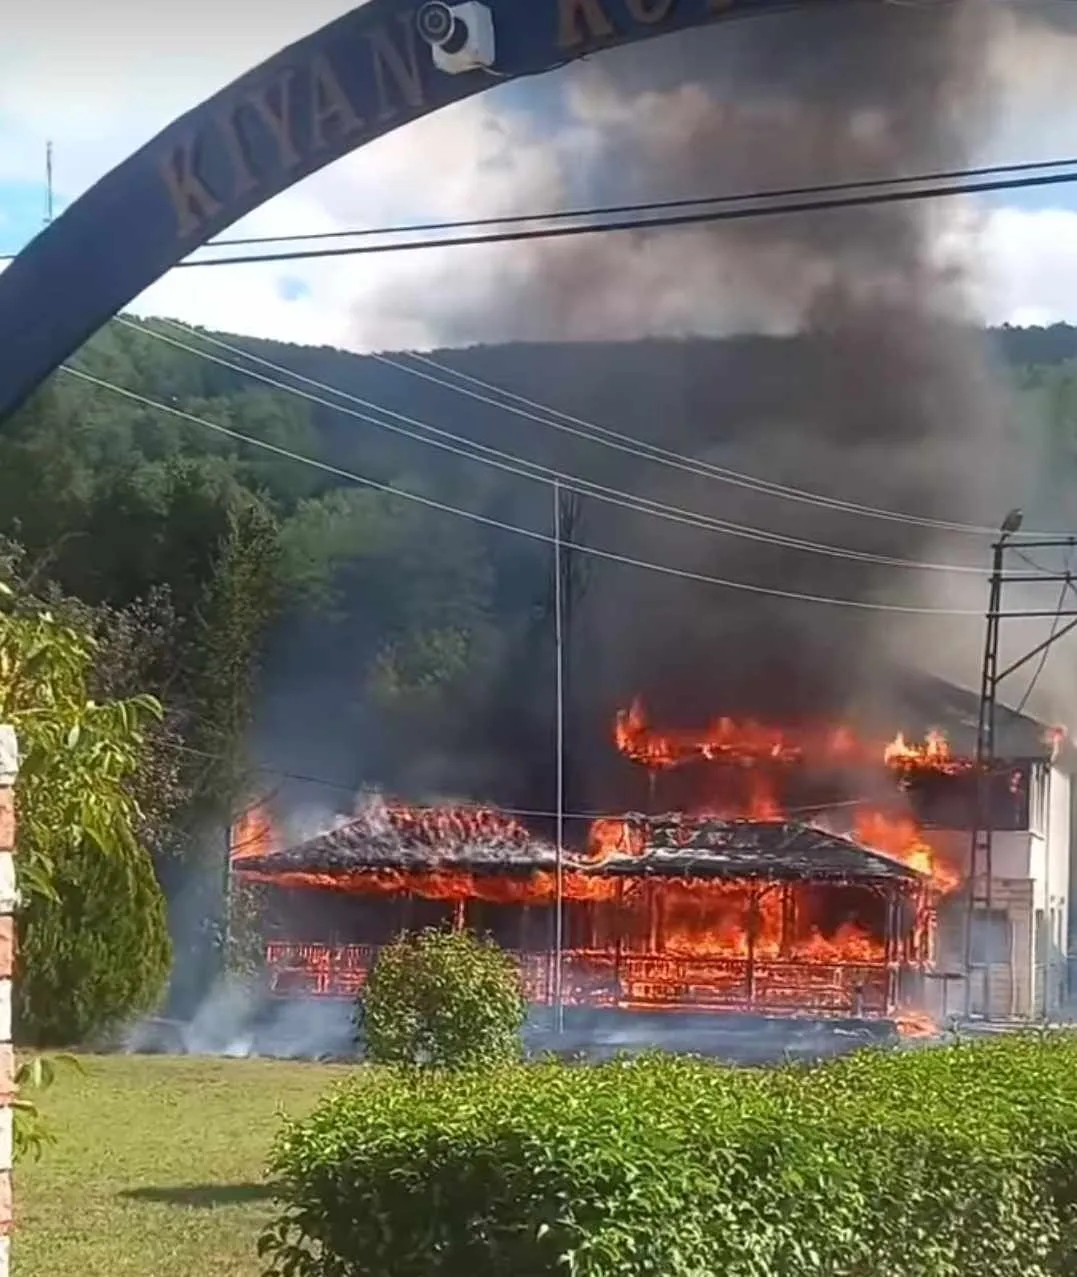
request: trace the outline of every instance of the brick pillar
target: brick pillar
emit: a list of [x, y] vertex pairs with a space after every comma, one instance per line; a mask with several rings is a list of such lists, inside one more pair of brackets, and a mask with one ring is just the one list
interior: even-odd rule
[[8, 1277], [13, 1216], [12, 1189], [13, 1137], [13, 1111], [11, 1103], [14, 1096], [15, 1062], [12, 1041], [12, 981], [15, 938], [15, 909], [17, 901], [14, 860], [15, 830], [14, 787], [18, 766], [17, 741], [13, 727], [0, 725], [0, 1277]]

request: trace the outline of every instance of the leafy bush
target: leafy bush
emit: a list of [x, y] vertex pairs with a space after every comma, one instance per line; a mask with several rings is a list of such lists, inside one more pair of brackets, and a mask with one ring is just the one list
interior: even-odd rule
[[172, 961], [165, 906], [148, 854], [142, 852], [124, 862], [83, 844], [69, 850], [54, 865], [50, 895], [33, 895], [18, 917], [19, 938], [14, 996], [15, 1029], [19, 1043], [36, 1046], [68, 1046], [96, 1040], [127, 1020], [154, 1008], [163, 993]]
[[14, 1082], [17, 1093], [12, 1102], [13, 1114], [13, 1153], [15, 1162], [39, 1158], [46, 1146], [57, 1142], [55, 1133], [31, 1095], [49, 1090], [55, 1081], [57, 1065], [62, 1065], [82, 1074], [82, 1065], [76, 1057], [69, 1055], [35, 1055], [19, 1062], [15, 1072]]
[[517, 1057], [527, 1008], [516, 963], [492, 941], [469, 934], [427, 930], [399, 938], [380, 952], [358, 1003], [358, 1022], [365, 1039], [367, 1057], [375, 1063], [455, 1068], [503, 1062]]
[[287, 1123], [272, 1156], [286, 1205], [262, 1241], [273, 1271], [304, 1277], [544, 1277], [560, 1272], [580, 1277], [1042, 1277], [1077, 1274], [1077, 1038], [1062, 1036], [891, 1054], [869, 1053], [815, 1068], [748, 1073], [689, 1059], [659, 1057], [587, 1067], [547, 1063], [449, 1075], [366, 1071], [328, 1095], [308, 1121]]

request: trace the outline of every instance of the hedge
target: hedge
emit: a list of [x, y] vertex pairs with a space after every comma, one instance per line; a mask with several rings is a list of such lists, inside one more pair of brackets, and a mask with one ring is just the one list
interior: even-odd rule
[[740, 1277], [1029, 1277], [1077, 1272], [1077, 1039], [1060, 1034], [916, 1051], [866, 1053], [809, 1069], [790, 1067], [768, 1072], [737, 1071], [693, 1059], [658, 1056], [591, 1067], [548, 1063], [450, 1075], [363, 1070], [327, 1095], [308, 1120], [285, 1123], [271, 1161], [282, 1192], [282, 1211], [261, 1241], [272, 1271], [303, 1277]]

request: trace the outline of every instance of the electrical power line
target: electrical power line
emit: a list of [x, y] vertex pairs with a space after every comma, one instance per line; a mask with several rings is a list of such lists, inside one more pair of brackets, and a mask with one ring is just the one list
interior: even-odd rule
[[[830, 510], [866, 515], [936, 529], [995, 535], [996, 529], [929, 519], [844, 501], [749, 475], [694, 458], [610, 429], [552, 408], [443, 365], [427, 357], [412, 353], [412, 359], [539, 411], [539, 415], [446, 381], [384, 355], [374, 354], [370, 357], [388, 366], [515, 415], [636, 457], [660, 463], [693, 475], [723, 481], [768, 495], [794, 500]], [[270, 363], [241, 348], [231, 347], [218, 338], [189, 326], [166, 320], [173, 327], [261, 363]], [[277, 365], [278, 370], [358, 402], [366, 402]]]
[[452, 454], [549, 486], [559, 485], [574, 493], [636, 512], [708, 531], [841, 559], [898, 568], [986, 575], [989, 569], [966, 565], [939, 562], [922, 562], [829, 545], [716, 518], [590, 481], [494, 448], [401, 413], [299, 373], [222, 340], [173, 321], [161, 321], [185, 333], [343, 399], [418, 427], [418, 431], [383, 421], [305, 391], [165, 335], [152, 327], [122, 318], [117, 322], [158, 340], [296, 396]]
[[[408, 501], [488, 527], [520, 536], [536, 543], [554, 545], [554, 538], [548, 534], [525, 528], [385, 483], [301, 454], [151, 398], [65, 364], [60, 369], [69, 375], [154, 410], [166, 413], [242, 443], [403, 500]], [[672, 577], [746, 593], [798, 602], [851, 608], [855, 610], [896, 614], [981, 617], [982, 612], [972, 609], [955, 609], [886, 603], [809, 594], [725, 579], [657, 563], [574, 542], [563, 541], [564, 549], [627, 566], [655, 572]], [[1053, 615], [1052, 611], [1026, 611], [1024, 618]]]
[[[754, 476], [680, 453], [559, 410], [485, 381], [412, 351], [408, 358], [537, 411], [542, 415], [511, 406], [419, 370], [388, 356], [374, 353], [369, 357], [389, 366], [525, 418], [614, 450], [640, 457], [701, 478], [708, 478], [778, 498], [794, 501], [835, 512], [867, 517], [940, 531], [997, 537], [997, 527], [934, 519], [848, 501]], [[1052, 534], [1027, 530], [1017, 536], [1043, 536]]]
[[513, 225], [530, 222], [552, 222], [592, 217], [604, 217], [688, 208], [704, 205], [720, 205], [758, 200], [832, 194], [868, 189], [886, 189], [911, 184], [979, 178], [1005, 174], [1077, 168], [1077, 157], [1038, 162], [1031, 161], [873, 179], [867, 178], [787, 188], [764, 188], [757, 191], [600, 206], [571, 210], [549, 210], [542, 212], [423, 222], [392, 228], [358, 228], [308, 233], [218, 238], [207, 242], [205, 248], [253, 246], [281, 243], [328, 241], [350, 238], [366, 238], [387, 234], [412, 234]]
[[[1058, 598], [1047, 641], [1040, 655], [1038, 662], [1022, 695], [1014, 711], [1017, 714], [1021, 714], [1035, 689], [1046, 665], [1062, 620], [1062, 610], [1067, 590], [1073, 590], [1077, 595], [1077, 588], [1069, 574], [1072, 555], [1072, 548], [1066, 552], [1063, 569], [1064, 578], [1061, 584]], [[1030, 557], [1017, 550], [1018, 556], [1032, 564]]]
[[913, 190], [891, 190], [878, 193], [752, 205], [746, 207], [709, 209], [697, 212], [525, 230], [506, 230], [484, 235], [464, 235], [382, 244], [358, 244], [341, 247], [290, 250], [278, 253], [235, 254], [218, 257], [189, 258], [177, 264], [177, 268], [211, 267], [343, 257], [568, 238], [576, 236], [670, 228], [738, 221], [769, 216], [794, 215], [835, 210], [881, 206], [937, 198], [1053, 186], [1077, 181], [1077, 172], [928, 186]]
[[[266, 775], [347, 793], [354, 798], [362, 786], [304, 773], [295, 772], [270, 765], [253, 764], [251, 769]], [[483, 811], [494, 810], [500, 814], [521, 818], [554, 819], [557, 811], [534, 808], [505, 807], [499, 804], [476, 801], [457, 801], [450, 805], [457, 809]], [[869, 794], [859, 798], [800, 806], [788, 809], [786, 814], [791, 816], [849, 808], [871, 803], [876, 800]], [[161, 747], [215, 762], [227, 762], [227, 757], [174, 741], [160, 740]], [[607, 819], [625, 819], [626, 813], [622, 811], [561, 812], [564, 818], [589, 822]], [[248, 811], [259, 804], [254, 802]]]
[[[785, 188], [765, 188], [755, 191], [601, 206], [572, 210], [548, 210], [543, 212], [499, 215], [479, 218], [435, 220], [394, 227], [368, 227], [331, 231], [275, 235], [218, 237], [209, 241], [202, 248], [234, 247], [321, 241], [509, 226], [532, 222], [554, 222], [584, 218], [667, 211], [706, 205], [718, 207], [747, 202], [817, 196], [869, 190], [884, 191], [888, 189], [1042, 171], [1049, 173], [1077, 167], [1077, 157], [934, 171], [922, 174], [858, 179]], [[17, 254], [0, 255], [0, 261], [12, 261]], [[1058, 180], [1077, 180], [1075, 173], [1067, 179]]]

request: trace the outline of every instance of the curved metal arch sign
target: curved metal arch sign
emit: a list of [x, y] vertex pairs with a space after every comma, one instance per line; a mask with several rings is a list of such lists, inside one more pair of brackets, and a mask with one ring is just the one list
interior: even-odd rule
[[[43, 380], [105, 322], [181, 259], [268, 199], [346, 153], [413, 120], [511, 78], [541, 73], [602, 49], [720, 20], [798, 7], [797, 0], [489, 0], [485, 3], [411, 5], [407, 0], [373, 0], [278, 53], [176, 121], [99, 181], [24, 249], [0, 276], [0, 421], [18, 407]], [[454, 14], [463, 15], [482, 48], [460, 49], [452, 30]]]

